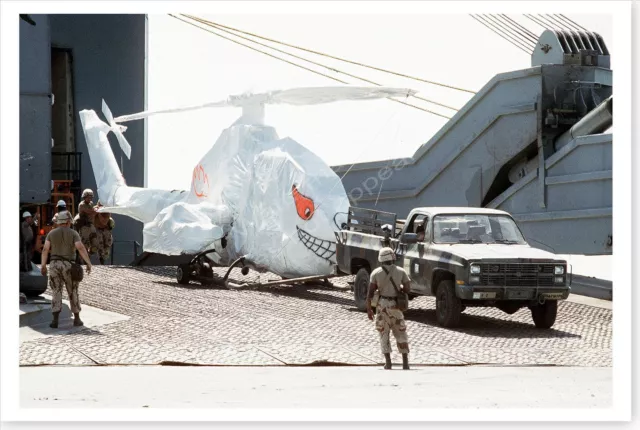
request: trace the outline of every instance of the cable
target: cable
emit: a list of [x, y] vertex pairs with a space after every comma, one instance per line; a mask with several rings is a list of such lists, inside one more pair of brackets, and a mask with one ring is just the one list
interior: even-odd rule
[[504, 39], [515, 46], [519, 49], [528, 54], [531, 54], [527, 50], [511, 40], [511, 39], [505, 37], [501, 34], [497, 32], [484, 22], [477, 18], [472, 14], [470, 14], [471, 17], [482, 24], [483, 25], [488, 28], [493, 32], [497, 34]]
[[489, 20], [489, 19], [479, 15], [478, 19], [481, 19], [481, 23], [482, 23], [486, 26], [492, 31], [515, 46], [519, 48], [528, 54], [532, 54], [531, 53], [532, 48], [516, 39], [512, 39], [505, 33], [501, 31], [493, 24], [493, 20]]
[[182, 14], [182, 15], [192, 19], [198, 19], [206, 23], [251, 36], [264, 40], [318, 55], [324, 56], [330, 58], [340, 61], [379, 71], [414, 80], [430, 84], [465, 92], [472, 94], [476, 94], [476, 92], [461, 88], [436, 82], [427, 80], [413, 76], [404, 74], [373, 66], [349, 60], [321, 52], [308, 49], [287, 43], [248, 32], [232, 27], [195, 17], [191, 15]]
[[[571, 23], [571, 21], [567, 21], [561, 18], [556, 18], [573, 31], [581, 31], [580, 28], [579, 28]], [[558, 16], [560, 16], [559, 14]]]
[[564, 29], [561, 25], [559, 29], [558, 27], [557, 29], [558, 25], [552, 21], [541, 14], [538, 14], [538, 18], [542, 21], [546, 23], [549, 27], [550, 28], [555, 30], [559, 30], [563, 31]]
[[568, 25], [554, 16], [550, 14], [547, 14], [549, 20], [554, 22], [558, 25], [565, 31], [573, 31], [574, 29], [566, 26]]
[[[237, 41], [215, 32], [209, 29], [204, 28], [171, 14], [168, 15], [172, 17], [195, 27], [213, 34], [217, 36], [253, 50], [300, 68], [344, 84], [349, 85], [349, 83], [317, 71], [273, 55]], [[415, 105], [391, 98], [388, 98], [389, 100], [409, 106], [450, 120], [450, 117], [429, 110]]]
[[538, 38], [534, 33], [529, 30], [523, 25], [519, 23], [513, 19], [504, 14], [500, 14], [497, 16], [501, 16], [504, 19], [513, 24], [516, 28], [520, 29], [529, 40], [532, 40], [536, 45], [538, 42]]
[[[196, 21], [209, 26], [236, 37], [249, 41], [258, 45], [266, 47], [293, 57], [327, 69], [334, 72], [343, 74], [356, 79], [378, 86], [383, 86], [380, 84], [372, 81], [334, 68], [296, 55], [265, 44], [243, 36], [239, 35], [227, 30], [220, 28], [216, 25], [207, 25], [198, 18], [191, 18]], [[415, 98], [443, 107], [450, 109], [457, 112], [459, 109], [415, 95], [411, 95]]]
[[573, 25], [579, 29], [584, 31], [588, 32], [590, 31], [581, 26], [576, 22], [561, 14], [558, 14], [558, 16], [564, 19], [569, 22]]
[[550, 29], [547, 24], [543, 23], [535, 17], [531, 15], [525, 14], [524, 15], [524, 16], [535, 23], [539, 26], [546, 30]]
[[513, 31], [510, 27], [508, 28], [500, 21], [499, 21], [497, 17], [493, 17], [492, 15], [485, 15], [486, 18], [489, 19], [501, 28], [505, 30], [515, 38], [513, 40], [518, 42], [522, 45], [526, 47], [531, 50], [535, 49], [535, 44], [533, 44], [528, 40], [521, 38], [519, 34]]
[[527, 40], [524, 40], [510, 28], [508, 28], [500, 21], [492, 15], [480, 15], [486, 20], [491, 22], [492, 27], [496, 29], [501, 31], [506, 36], [511, 38], [512, 40], [529, 49], [531, 49], [528, 44], [531, 43]]

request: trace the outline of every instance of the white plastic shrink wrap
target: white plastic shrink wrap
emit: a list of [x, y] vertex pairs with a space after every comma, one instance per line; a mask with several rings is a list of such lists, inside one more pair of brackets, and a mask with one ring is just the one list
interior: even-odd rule
[[[114, 119], [104, 101], [103, 112], [108, 123], [103, 122], [93, 110], [82, 110], [80, 116], [97, 185], [97, 193], [106, 211], [131, 217], [144, 223], [143, 246], [144, 251], [168, 255], [193, 254], [210, 249], [217, 250], [207, 255], [217, 263], [227, 265], [242, 255], [259, 269], [269, 271], [285, 277], [293, 277], [331, 274], [335, 258], [335, 234], [346, 221], [349, 201], [339, 177], [316, 155], [291, 138], [279, 138], [274, 128], [263, 124], [264, 105], [268, 103], [313, 104], [344, 100], [354, 100], [404, 96], [415, 93], [406, 89], [351, 87], [297, 89], [235, 97], [219, 102], [187, 108], [134, 114]], [[107, 134], [113, 131], [126, 155], [130, 156], [130, 147], [123, 134], [126, 129], [119, 122], [141, 119], [154, 114], [201, 108], [224, 106], [243, 107], [243, 115], [230, 127], [225, 130], [193, 170], [190, 191], [171, 191], [127, 186], [108, 142]]]

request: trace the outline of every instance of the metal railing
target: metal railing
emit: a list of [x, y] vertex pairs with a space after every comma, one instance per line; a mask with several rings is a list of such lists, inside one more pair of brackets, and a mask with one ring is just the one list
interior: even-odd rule
[[[52, 152], [52, 180], [65, 180], [72, 181], [69, 191], [74, 194], [75, 202], [79, 202], [80, 200], [82, 189], [81, 190], [82, 168], [82, 152]], [[62, 165], [62, 168], [53, 168], [57, 165]], [[60, 158], [63, 162], [59, 162]]]

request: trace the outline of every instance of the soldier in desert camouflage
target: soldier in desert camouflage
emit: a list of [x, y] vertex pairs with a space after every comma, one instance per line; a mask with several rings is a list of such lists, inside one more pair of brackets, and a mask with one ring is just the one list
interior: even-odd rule
[[[109, 256], [113, 242], [113, 238], [112, 231], [115, 226], [115, 222], [111, 217], [110, 213], [96, 213], [94, 223], [96, 229], [98, 242], [98, 252], [100, 264], [104, 264], [105, 261]], [[102, 207], [101, 201], [98, 201], [97, 206], [98, 208]]]
[[[46, 238], [42, 254], [41, 272], [43, 276], [49, 275], [49, 280], [52, 291], [52, 309], [53, 319], [50, 325], [51, 328], [57, 328], [62, 305], [62, 288], [66, 287], [72, 312], [74, 313], [74, 326], [82, 326], [83, 322], [79, 319], [81, 308], [79, 298], [79, 282], [72, 279], [71, 272], [72, 263], [75, 259], [76, 249], [87, 264], [87, 273], [91, 272], [92, 267], [89, 257], [78, 233], [70, 228], [72, 219], [70, 213], [65, 211], [57, 214], [57, 227], [49, 232]], [[50, 255], [49, 271], [46, 266]]]
[[392, 365], [391, 360], [390, 331], [395, 336], [398, 351], [402, 354], [403, 364], [403, 369], [409, 369], [408, 357], [409, 349], [407, 332], [403, 312], [396, 305], [396, 300], [400, 287], [404, 293], [408, 293], [410, 289], [410, 280], [405, 270], [395, 265], [395, 254], [391, 248], [385, 247], [379, 251], [378, 261], [383, 265], [371, 272], [369, 292], [366, 303], [368, 316], [370, 320], [374, 319], [371, 301], [377, 289], [379, 296], [376, 307], [375, 324], [376, 329], [379, 333], [381, 349], [385, 359], [385, 369], [391, 369]]
[[94, 223], [96, 212], [93, 201], [93, 192], [90, 188], [83, 191], [82, 196], [83, 201], [79, 204], [78, 213], [76, 216], [74, 228], [78, 232], [87, 251], [90, 256], [98, 251], [98, 241], [97, 232]]

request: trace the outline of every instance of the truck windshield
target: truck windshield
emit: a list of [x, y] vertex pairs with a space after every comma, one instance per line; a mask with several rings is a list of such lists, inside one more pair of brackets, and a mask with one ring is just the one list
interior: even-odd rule
[[490, 243], [513, 244], [525, 244], [526, 242], [518, 227], [511, 217], [500, 215], [493, 215], [462, 214], [458, 215], [441, 215], [435, 216], [433, 221], [434, 231], [434, 242], [451, 244], [462, 243]]

